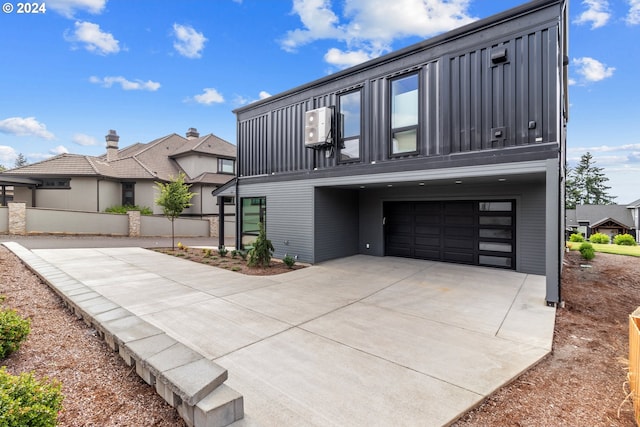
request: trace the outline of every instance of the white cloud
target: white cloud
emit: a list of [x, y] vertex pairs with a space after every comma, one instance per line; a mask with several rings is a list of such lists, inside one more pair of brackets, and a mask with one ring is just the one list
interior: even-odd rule
[[12, 117], [0, 121], [0, 132], [20, 136], [34, 136], [49, 140], [55, 139], [55, 135], [47, 130], [46, 125], [37, 121], [35, 117]]
[[582, 154], [588, 151], [592, 153], [603, 152], [608, 152], [629, 151], [640, 150], [640, 143], [635, 144], [625, 144], [617, 146], [605, 145], [589, 147], [582, 147], [568, 148], [567, 152], [573, 152]]
[[582, 77], [580, 83], [589, 83], [601, 81], [612, 76], [615, 70], [615, 67], [609, 67], [597, 60], [589, 57], [584, 57], [580, 58], [574, 58], [572, 61], [573, 65], [577, 67], [576, 72]]
[[17, 157], [17, 153], [12, 147], [8, 146], [0, 146], [0, 165], [4, 166], [7, 168], [11, 168], [14, 164]]
[[259, 98], [260, 100], [265, 99], [272, 96], [271, 94], [265, 91], [260, 91], [259, 94]]
[[131, 81], [121, 76], [109, 76], [101, 78], [92, 75], [89, 79], [90, 82], [96, 84], [100, 84], [104, 87], [110, 88], [115, 84], [119, 84], [123, 90], [140, 90], [155, 91], [162, 87], [160, 83], [149, 80], [146, 82], [138, 79]]
[[57, 155], [67, 153], [69, 152], [67, 148], [61, 145], [59, 145], [55, 147], [50, 149], [49, 152], [50, 153], [54, 155]]
[[628, 0], [630, 8], [626, 18], [626, 22], [630, 25], [640, 25], [640, 0]]
[[281, 48], [292, 53], [299, 47], [317, 40], [332, 39], [345, 44], [345, 49], [331, 48], [325, 55], [325, 60], [339, 67], [344, 67], [379, 56], [391, 50], [391, 44], [395, 39], [414, 36], [427, 37], [461, 26], [476, 19], [468, 15], [469, 0], [397, 0], [393, 1], [383, 0], [345, 0], [341, 18], [333, 11], [331, 0], [294, 0], [292, 13], [299, 16], [303, 27], [287, 32], [281, 43]]
[[84, 44], [86, 50], [103, 55], [118, 53], [120, 50], [119, 41], [114, 38], [112, 34], [104, 32], [100, 29], [99, 25], [88, 22], [79, 22], [75, 22], [75, 30], [72, 34], [68, 31], [65, 32], [64, 36], [66, 40], [73, 43], [76, 42]]
[[586, 24], [591, 23], [591, 29], [595, 29], [603, 26], [607, 24], [611, 16], [609, 9], [609, 2], [606, 0], [583, 0], [583, 5], [586, 5], [587, 9], [580, 14], [573, 22], [577, 24]]
[[222, 95], [214, 88], [205, 88], [204, 93], [193, 96], [193, 100], [201, 104], [207, 105], [211, 105], [215, 103], [223, 103], [224, 99]]
[[98, 141], [93, 137], [85, 134], [80, 133], [76, 133], [72, 138], [72, 142], [75, 144], [83, 146], [93, 146], [98, 145]]
[[46, 3], [47, 8], [53, 10], [62, 15], [68, 18], [72, 18], [75, 12], [81, 10], [93, 14], [98, 14], [102, 12], [106, 4], [106, 0], [48, 0]]
[[326, 62], [339, 68], [345, 68], [362, 63], [373, 58], [369, 53], [362, 50], [356, 51], [352, 51], [344, 52], [337, 48], [332, 48], [325, 54], [324, 59]]
[[193, 27], [177, 24], [173, 24], [174, 36], [177, 38], [173, 45], [176, 50], [182, 55], [188, 58], [200, 58], [204, 45], [207, 40], [202, 33], [196, 31]]

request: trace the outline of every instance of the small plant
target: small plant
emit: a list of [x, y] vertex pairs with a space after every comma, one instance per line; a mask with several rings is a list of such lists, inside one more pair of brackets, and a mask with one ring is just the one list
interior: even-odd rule
[[184, 249], [184, 245], [180, 242], [178, 242], [177, 245], [176, 245], [179, 250], [183, 250]]
[[584, 259], [588, 261], [594, 258], [595, 256], [595, 251], [593, 248], [592, 244], [588, 242], [583, 242], [585, 243], [582, 243], [579, 249], [581, 255]]
[[263, 223], [259, 222], [259, 234], [252, 248], [248, 254], [248, 267], [268, 267], [270, 263], [271, 258], [274, 248], [271, 241], [266, 236], [266, 232]]
[[152, 215], [153, 213], [152, 209], [148, 207], [144, 206], [130, 205], [119, 205], [115, 206], [109, 207], [105, 209], [105, 212], [110, 213], [121, 214], [125, 214], [129, 211], [140, 211], [141, 215]]
[[247, 251], [239, 250], [238, 249], [237, 253], [243, 261], [247, 259]]
[[211, 258], [213, 253], [211, 249], [209, 248], [205, 248], [207, 249], [203, 249], [204, 257], [207, 258]]
[[638, 244], [637, 243], [633, 236], [629, 234], [619, 234], [615, 236], [613, 241], [615, 245], [635, 246]]
[[238, 266], [235, 266], [231, 267], [231, 270], [235, 272], [242, 270], [240, 269], [242, 268]]
[[582, 234], [580, 233], [574, 233], [573, 235], [572, 233], [569, 239], [570, 242], [584, 242], [584, 238]]
[[225, 257], [227, 255], [228, 251], [224, 245], [221, 245], [218, 249], [218, 253], [221, 257]]
[[36, 380], [32, 373], [23, 373], [17, 376], [6, 373], [6, 367], [1, 367], [0, 372], [0, 426], [29, 426], [52, 427], [57, 425], [58, 414], [62, 409], [63, 396], [61, 390], [61, 384], [56, 380], [51, 381], [45, 378], [41, 381]]
[[231, 254], [231, 258], [234, 259], [238, 256], [238, 253], [239, 251], [235, 249], [233, 250], [232, 250], [230, 254]]
[[589, 237], [589, 241], [592, 243], [601, 244], [607, 244], [610, 242], [610, 238], [608, 235], [601, 233], [594, 233]]
[[30, 320], [22, 317], [13, 309], [6, 309], [4, 310], [0, 310], [0, 359], [3, 359], [20, 348], [21, 343], [25, 341], [30, 331]]
[[295, 264], [296, 261], [295, 258], [287, 254], [285, 254], [285, 256], [283, 259], [283, 261], [287, 267], [291, 269]]

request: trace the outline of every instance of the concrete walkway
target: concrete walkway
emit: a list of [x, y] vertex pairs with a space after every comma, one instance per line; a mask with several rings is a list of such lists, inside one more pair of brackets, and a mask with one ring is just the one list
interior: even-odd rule
[[546, 355], [551, 349], [556, 309], [545, 306], [545, 277], [503, 270], [388, 257], [355, 256], [332, 261], [277, 276], [247, 276], [138, 248], [33, 249], [32, 253], [229, 371], [226, 384], [244, 396], [244, 418], [233, 426], [438, 426], [450, 423]]

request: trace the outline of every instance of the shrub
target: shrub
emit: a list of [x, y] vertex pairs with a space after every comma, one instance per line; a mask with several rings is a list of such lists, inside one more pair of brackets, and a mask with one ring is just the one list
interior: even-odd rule
[[575, 234], [571, 234], [569, 241], [572, 242], [584, 242], [584, 238], [582, 234], [580, 233], [573, 233]]
[[14, 309], [7, 309], [5, 310], [0, 310], [0, 359], [3, 359], [12, 353], [18, 350], [21, 344], [27, 337], [30, 332], [30, 321], [21, 317]]
[[608, 235], [601, 233], [595, 233], [590, 236], [589, 240], [591, 243], [602, 244], [607, 244], [610, 242], [610, 238]]
[[614, 237], [614, 244], [619, 245], [634, 246], [638, 245], [637, 244], [633, 236], [629, 234], [619, 234]]
[[205, 258], [209, 258], [212, 257], [212, 250], [209, 248], [205, 248], [207, 249], [203, 249], [203, 253]]
[[287, 267], [291, 269], [295, 264], [296, 261], [295, 258], [287, 254], [285, 254], [285, 256], [283, 259], [283, 261]]
[[118, 205], [116, 206], [109, 207], [105, 209], [105, 212], [110, 213], [125, 214], [129, 211], [140, 211], [141, 215], [152, 215], [153, 213], [152, 209], [148, 207], [144, 206], [130, 205]]
[[249, 267], [268, 267], [270, 263], [271, 257], [274, 250], [272, 243], [266, 236], [264, 226], [261, 221], [259, 224], [259, 234], [252, 248], [248, 254], [248, 263]]
[[1, 367], [0, 372], [0, 426], [35, 426], [42, 427], [57, 426], [58, 413], [62, 410], [63, 396], [61, 392], [61, 384], [57, 381], [50, 381], [46, 378], [41, 381], [36, 380], [32, 373], [23, 373], [17, 376], [12, 375], [6, 372], [6, 367]]
[[237, 254], [242, 260], [246, 260], [247, 256], [247, 251], [239, 250], [237, 250]]
[[218, 253], [221, 257], [225, 257], [227, 255], [228, 251], [224, 245], [221, 245], [218, 249]]
[[593, 248], [592, 244], [588, 242], [583, 242], [585, 243], [582, 243], [579, 249], [580, 252], [582, 257], [586, 260], [590, 260], [594, 258], [595, 256], [595, 251]]
[[240, 251], [233, 249], [235, 250], [232, 250], [230, 254], [231, 254], [231, 258], [235, 259], [238, 255], [238, 252]]

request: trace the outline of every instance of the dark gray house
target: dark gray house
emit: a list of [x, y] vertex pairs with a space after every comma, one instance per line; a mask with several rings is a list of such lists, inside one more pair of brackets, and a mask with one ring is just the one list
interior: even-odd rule
[[631, 234], [637, 241], [640, 236], [637, 231], [640, 229], [640, 199], [639, 199], [627, 205], [579, 205], [574, 209], [566, 209], [566, 225], [568, 233], [581, 233], [587, 238], [596, 233], [602, 233], [608, 235], [612, 239], [619, 234]]
[[568, 119], [567, 80], [567, 4], [565, 0], [537, 0], [236, 110], [237, 120], [238, 176], [217, 194], [237, 196], [238, 216], [237, 245], [248, 244], [256, 237], [258, 222], [263, 221], [278, 258], [288, 254], [310, 263], [357, 254], [406, 257], [487, 266], [547, 276], [547, 303], [560, 302], [560, 274], [564, 225], [565, 125]]

